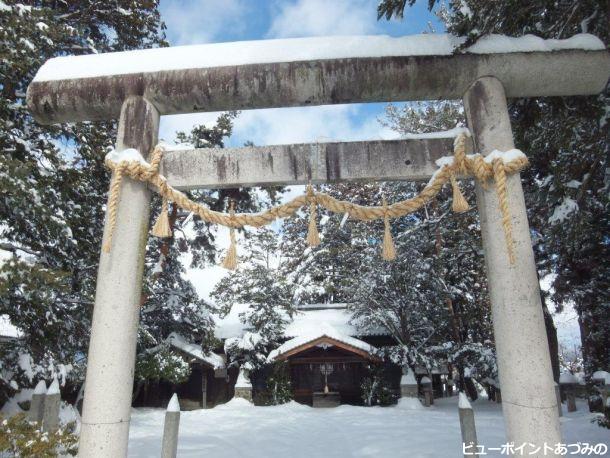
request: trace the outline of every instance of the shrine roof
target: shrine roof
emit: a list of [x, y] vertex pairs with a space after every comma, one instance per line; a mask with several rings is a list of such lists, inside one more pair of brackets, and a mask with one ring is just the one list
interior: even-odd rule
[[289, 357], [311, 348], [318, 346], [324, 348], [336, 346], [342, 349], [360, 356], [367, 359], [376, 359], [375, 354], [375, 347], [361, 340], [342, 333], [328, 324], [319, 326], [318, 330], [310, 332], [288, 340], [279, 347], [271, 352], [267, 358], [269, 362], [280, 360], [284, 360]]

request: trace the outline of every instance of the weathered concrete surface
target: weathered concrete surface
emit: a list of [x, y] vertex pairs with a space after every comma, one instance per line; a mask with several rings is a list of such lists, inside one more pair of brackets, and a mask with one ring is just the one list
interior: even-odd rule
[[165, 417], [162, 444], [161, 458], [176, 458], [177, 454], [178, 438], [179, 434], [180, 412], [171, 411], [167, 411]]
[[474, 412], [472, 408], [458, 408], [462, 440], [464, 451], [465, 451], [464, 456], [473, 456], [477, 450], [478, 441], [477, 440]]
[[[324, 143], [234, 148], [211, 148], [167, 151], [163, 156], [161, 172], [172, 186], [184, 190], [205, 187], [215, 188], [262, 185], [292, 185], [296, 184], [369, 180], [428, 180], [438, 168], [434, 163], [439, 157], [453, 155], [453, 138], [434, 139]], [[472, 150], [470, 139], [467, 144], [469, 154]]]
[[54, 432], [58, 430], [59, 424], [59, 417], [61, 397], [60, 393], [56, 393], [52, 394], [46, 394], [45, 397], [43, 413], [43, 431], [48, 432]]
[[56, 81], [33, 82], [27, 90], [27, 104], [37, 121], [44, 124], [118, 118], [124, 100], [131, 95], [143, 96], [153, 104], [162, 115], [197, 112], [367, 102], [448, 99], [459, 99], [476, 78], [494, 74], [502, 83], [508, 97], [552, 96], [597, 94], [602, 91], [610, 75], [610, 58], [607, 51], [564, 50], [560, 51], [477, 55], [425, 56], [369, 58], [351, 58], [190, 69]]
[[38, 394], [34, 393], [32, 397], [29, 410], [27, 416], [28, 421], [33, 422], [37, 422], [39, 426], [42, 424], [44, 412], [44, 408], [45, 394]]
[[561, 417], [563, 416], [561, 398], [561, 394], [560, 387], [558, 383], [554, 383], [555, 389], [555, 393], [558, 411], [558, 416]]
[[[81, 458], [100, 457], [117, 458], [126, 457], [131, 407], [137, 333], [146, 242], [148, 237], [149, 213], [151, 194], [144, 183], [123, 178], [111, 253], [101, 252], [88, 357], [79, 452]], [[122, 110], [118, 129], [117, 150], [132, 148], [145, 152], [149, 151], [157, 142], [159, 115], [155, 108], [142, 97], [131, 97], [126, 100]], [[108, 236], [109, 228], [107, 220], [104, 230], [104, 241]]]
[[[477, 199], [490, 295], [504, 416], [507, 430], [507, 440], [516, 444], [531, 443], [539, 445], [561, 443], [561, 439], [554, 383], [541, 303], [539, 287], [530, 236], [522, 187], [519, 174], [513, 174], [506, 179], [516, 258], [513, 266], [509, 262], [498, 199], [494, 187], [485, 190], [481, 185], [476, 185]], [[495, 149], [505, 151], [515, 148], [502, 83], [494, 77], [485, 77], [475, 82], [464, 96], [465, 109], [476, 150], [485, 156]]]

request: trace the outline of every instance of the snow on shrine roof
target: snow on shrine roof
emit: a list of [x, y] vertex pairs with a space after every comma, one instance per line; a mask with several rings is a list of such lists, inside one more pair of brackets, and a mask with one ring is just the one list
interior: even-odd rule
[[216, 369], [221, 369], [225, 367], [225, 360], [219, 355], [212, 352], [204, 356], [201, 346], [187, 341], [184, 337], [179, 334], [174, 332], [169, 335], [168, 340], [171, 345], [176, 348], [200, 361], [206, 363]]
[[[96, 54], [58, 57], [48, 60], [39, 70], [33, 81], [48, 81], [190, 69], [331, 59], [439, 55], [450, 55], [466, 38], [444, 34], [420, 34], [400, 37], [392, 37], [384, 35], [366, 36], [343, 36], [296, 38], [219, 43]], [[530, 34], [516, 38], [499, 35], [491, 35], [483, 37], [468, 49], [468, 53], [483, 54], [565, 50], [570, 49], [595, 50], [605, 49], [603, 42], [591, 34], [579, 34], [564, 40], [545, 40]]]
[[[347, 304], [307, 304], [298, 307], [299, 311], [293, 318], [292, 322], [287, 325], [283, 335], [287, 338], [292, 338], [314, 332], [324, 325], [330, 325], [338, 331], [349, 336], [361, 336], [386, 335], [387, 331], [381, 328], [369, 330], [363, 330], [351, 322], [352, 315], [346, 308]], [[229, 314], [222, 318], [215, 318], [216, 323], [215, 336], [219, 339], [239, 338], [245, 333], [245, 326], [240, 319], [240, 314], [245, 313], [249, 310], [249, 304], [234, 304]]]
[[316, 331], [312, 331], [289, 340], [276, 349], [271, 351], [267, 359], [269, 362], [273, 361], [280, 356], [294, 349], [307, 344], [321, 338], [326, 337], [364, 351], [372, 355], [375, 349], [376, 348], [363, 341], [340, 332], [333, 327], [327, 324], [322, 324]]

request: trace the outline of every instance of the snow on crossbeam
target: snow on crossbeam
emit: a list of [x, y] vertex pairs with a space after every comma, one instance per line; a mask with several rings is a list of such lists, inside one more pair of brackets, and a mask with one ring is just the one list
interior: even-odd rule
[[530, 35], [518, 38], [496, 36], [486, 37], [461, 54], [452, 54], [463, 39], [445, 35], [428, 34], [394, 38], [383, 36], [355, 37], [321, 37], [214, 44], [145, 50], [52, 59], [43, 66], [28, 89], [28, 105], [38, 121], [45, 123], [118, 118], [122, 101], [129, 95], [143, 95], [152, 102], [162, 115], [206, 111], [400, 100], [453, 99], [460, 98], [472, 82], [482, 76], [495, 75], [502, 81], [509, 97], [594, 94], [602, 90], [608, 78], [608, 55], [601, 41], [590, 35], [579, 35], [567, 40], [544, 40]]

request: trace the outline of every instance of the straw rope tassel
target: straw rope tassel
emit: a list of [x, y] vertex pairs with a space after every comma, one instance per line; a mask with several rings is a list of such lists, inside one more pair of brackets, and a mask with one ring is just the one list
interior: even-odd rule
[[[395, 259], [395, 250], [389, 226], [389, 218], [397, 218], [417, 211], [437, 196], [445, 184], [462, 176], [473, 176], [486, 190], [489, 182], [494, 179], [502, 214], [502, 221], [505, 234], [508, 254], [512, 264], [515, 257], [511, 223], [507, 199], [506, 182], [506, 175], [517, 173], [529, 164], [524, 156], [512, 158], [509, 162], [497, 161], [493, 164], [487, 163], [481, 155], [465, 155], [466, 136], [461, 135], [456, 140], [454, 151], [454, 163], [443, 165], [434, 175], [432, 179], [419, 194], [411, 198], [390, 205], [367, 207], [336, 199], [326, 193], [316, 192], [308, 186], [308, 193], [298, 196], [287, 202], [254, 214], [216, 212], [208, 207], [193, 201], [185, 194], [175, 189], [167, 183], [167, 179], [158, 172], [164, 148], [160, 144], [153, 149], [150, 165], [135, 160], [116, 162], [107, 158], [105, 162], [106, 166], [114, 172], [110, 188], [108, 204], [106, 238], [103, 245], [103, 250], [109, 253], [116, 223], [121, 181], [124, 175], [136, 181], [148, 183], [166, 200], [179, 208], [199, 216], [203, 221], [231, 228], [231, 243], [224, 263], [229, 268], [235, 268], [237, 261], [235, 237], [235, 229], [246, 226], [260, 227], [269, 224], [278, 219], [292, 216], [303, 207], [310, 205], [310, 222], [308, 237], [314, 246], [320, 242], [316, 224], [317, 205], [335, 213], [349, 213], [350, 217], [360, 221], [369, 221], [383, 219], [385, 223], [384, 246], [384, 259]], [[459, 193], [455, 191], [454, 205], [459, 209]]]
[[450, 178], [452, 187], [453, 195], [452, 210], [457, 213], [467, 212], [470, 208], [470, 207], [461, 190], [458, 182], [453, 173]]
[[153, 236], [160, 238], [168, 238], [172, 236], [172, 232], [170, 226], [168, 212], [168, 200], [164, 197], [162, 200], [162, 207], [161, 212], [158, 217], [153, 227], [151, 232]]
[[396, 257], [396, 252], [390, 229], [387, 203], [384, 197], [383, 201], [384, 217], [384, 227], [385, 225], [382, 252], [382, 256], [384, 260], [389, 261], [393, 261]]
[[308, 185], [307, 190], [307, 196], [310, 203], [310, 217], [308, 229], [307, 238], [306, 238], [308, 246], [313, 247], [317, 247], [321, 243], [316, 221], [317, 219], [317, 205], [315, 199], [315, 194], [311, 185]]
[[109, 227], [108, 234], [102, 248], [105, 253], [110, 253], [112, 245], [112, 240], [117, 218], [117, 209], [120, 196], [120, 189], [123, 173], [123, 167], [117, 167], [111, 181], [110, 190], [110, 194], [108, 204], [108, 221]]
[[502, 223], [505, 235], [505, 240], [510, 264], [513, 265], [515, 261], [514, 246], [514, 242], [512, 232], [512, 226], [508, 202], [508, 198], [506, 186], [506, 175], [503, 160], [498, 158], [499, 159], [494, 159], [492, 163], [497, 195], [502, 216]]
[[[232, 225], [230, 228], [230, 245], [226, 255], [221, 266], [229, 270], [235, 270], [237, 266], [237, 255], [236, 240], [235, 229]], [[230, 207], [230, 216], [233, 220], [235, 216], [234, 207], [234, 203], [232, 200]]]

